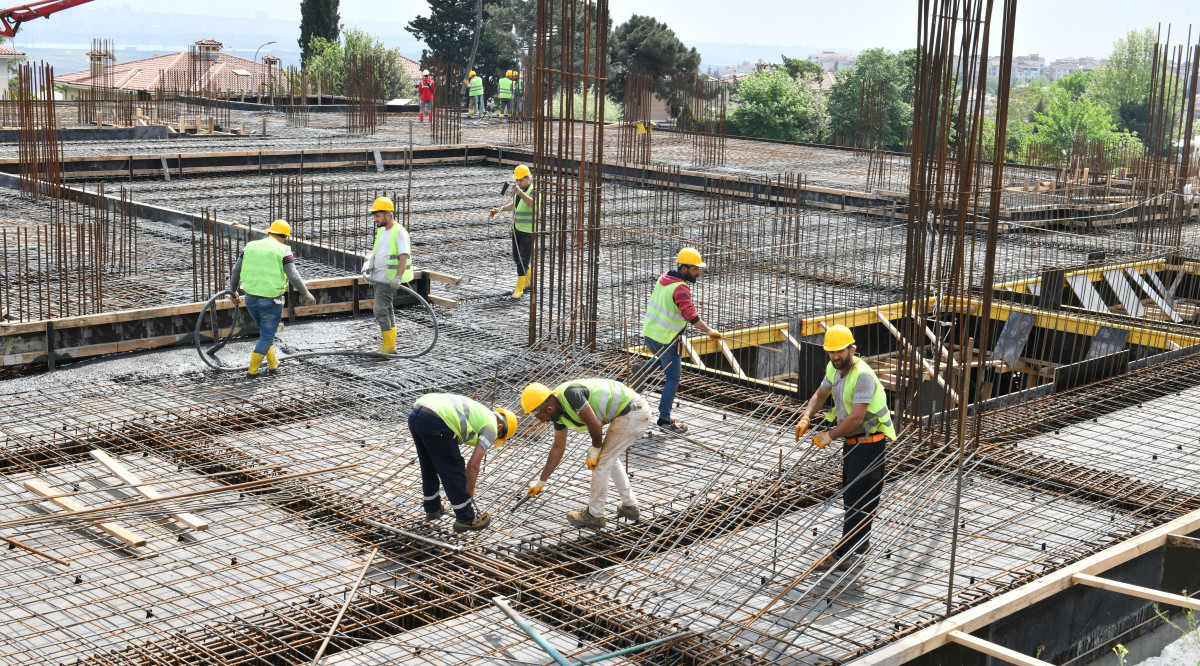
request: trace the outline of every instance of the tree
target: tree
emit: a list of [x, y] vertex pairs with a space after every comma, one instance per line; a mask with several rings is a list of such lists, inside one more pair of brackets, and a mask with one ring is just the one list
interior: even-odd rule
[[817, 64], [808, 60], [800, 59], [793, 59], [781, 54], [783, 65], [790, 77], [801, 82], [819, 82], [823, 79], [824, 73], [823, 69]]
[[301, 61], [302, 67], [306, 67], [311, 56], [311, 44], [314, 37], [318, 37], [331, 42], [337, 42], [339, 34], [339, 0], [301, 0], [300, 5], [301, 16], [299, 44], [302, 50]]
[[769, 71], [758, 71], [743, 81], [739, 89], [741, 104], [732, 112], [731, 125], [739, 133], [747, 136], [794, 141], [817, 141], [826, 126], [828, 117], [825, 111], [824, 99], [806, 83], [799, 82], [782, 69]]
[[1070, 152], [1076, 139], [1112, 141], [1117, 139], [1118, 134], [1107, 109], [1087, 98], [1073, 98], [1071, 86], [1059, 84], [1061, 80], [1051, 86], [1047, 95], [1045, 113], [1035, 113], [1034, 130], [1038, 141], [1045, 142], [1055, 155], [1064, 155]]
[[1137, 108], [1145, 105], [1150, 86], [1155, 46], [1159, 41], [1154, 29], [1145, 28], [1140, 30], [1131, 30], [1122, 38], [1116, 41], [1105, 65], [1095, 72], [1090, 82], [1089, 93], [1090, 97], [1108, 110], [1119, 129], [1137, 131], [1144, 130], [1146, 112]]
[[[475, 36], [476, 0], [430, 0], [430, 10], [428, 16], [416, 16], [404, 29], [428, 46], [422, 53], [422, 61], [437, 59], [449, 65], [467, 67]], [[494, 91], [494, 81], [506, 71], [517, 66], [514, 49], [510, 44], [506, 45], [498, 40], [502, 30], [493, 28], [492, 13], [498, 3], [485, 1], [483, 5], [483, 26], [473, 68]]]
[[310, 75], [318, 77], [323, 81], [323, 93], [343, 96], [347, 91], [347, 59], [352, 54], [372, 54], [378, 57], [381, 67], [379, 74], [383, 82], [383, 93], [385, 100], [403, 96], [411, 96], [415, 82], [410, 80], [399, 59], [399, 49], [389, 49], [377, 38], [358, 28], [349, 28], [342, 33], [342, 42], [330, 41], [320, 37], [314, 37], [310, 45], [312, 52], [307, 70]]
[[1066, 92], [1072, 101], [1077, 101], [1083, 99], [1087, 93], [1090, 85], [1091, 73], [1075, 72], [1062, 77], [1051, 85], [1051, 90], [1060, 89]]
[[859, 54], [855, 66], [838, 72], [827, 101], [830, 135], [844, 137], [857, 137], [860, 99], [863, 81], [883, 82], [883, 100], [884, 116], [883, 149], [899, 150], [911, 130], [912, 120], [913, 82], [915, 73], [916, 49], [910, 49], [897, 54], [880, 49], [870, 49]]
[[700, 55], [695, 48], [688, 48], [666, 24], [648, 16], [632, 15], [628, 21], [616, 27], [608, 38], [609, 58], [607, 93], [611, 99], [624, 99], [626, 81], [629, 74], [649, 75], [652, 79], [655, 93], [662, 99], [668, 99], [671, 94], [673, 76], [678, 73], [699, 73]]

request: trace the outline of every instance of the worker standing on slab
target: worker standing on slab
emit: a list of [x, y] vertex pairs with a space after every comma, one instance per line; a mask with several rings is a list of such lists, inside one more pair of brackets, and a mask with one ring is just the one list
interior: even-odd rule
[[531, 171], [527, 165], [521, 164], [514, 169], [513, 177], [516, 181], [516, 189], [512, 202], [505, 204], [500, 209], [491, 209], [489, 219], [501, 211], [513, 211], [512, 242], [512, 251], [517, 273], [517, 283], [511, 297], [518, 300], [523, 294], [525, 289], [530, 283], [530, 269], [534, 223], [534, 217], [536, 206]]
[[[502, 447], [517, 430], [517, 418], [511, 411], [501, 408], [490, 410], [480, 403], [464, 396], [445, 393], [429, 393], [417, 399], [408, 417], [408, 424], [417, 453], [422, 477], [423, 502], [427, 520], [434, 521], [445, 515], [448, 508], [455, 513], [454, 531], [461, 532], [485, 529], [492, 518], [487, 514], [476, 514], [472, 502], [482, 460], [489, 450]], [[459, 448], [460, 443], [474, 448], [470, 461], [465, 463]], [[439, 494], [439, 487], [444, 487], [450, 503], [447, 508]]]
[[470, 101], [470, 105], [468, 108], [468, 116], [474, 111], [481, 118], [484, 114], [483, 101], [484, 103], [483, 80], [472, 70], [469, 74], [469, 88], [468, 92]]
[[897, 439], [883, 386], [865, 361], [855, 355], [856, 347], [852, 332], [844, 325], [835, 325], [826, 330], [824, 346], [829, 358], [824, 380], [810, 399], [795, 432], [797, 441], [809, 430], [811, 420], [830, 395], [834, 397], [834, 410], [827, 412], [824, 418], [834, 426], [813, 436], [813, 444], [822, 449], [835, 439], [844, 437], [842, 478], [844, 514], [842, 536], [834, 550], [817, 563], [816, 569], [821, 571], [834, 567], [839, 571], [851, 568], [853, 558], [865, 554], [870, 546], [870, 528], [881, 497], [885, 470], [885, 450], [887, 442]]
[[273, 343], [282, 315], [284, 293], [289, 283], [302, 295], [308, 305], [316, 305], [316, 300], [297, 271], [293, 253], [285, 242], [290, 234], [290, 225], [280, 218], [270, 225], [265, 238], [247, 243], [232, 269], [228, 286], [231, 301], [238, 303], [237, 289], [239, 285], [245, 293], [245, 308], [259, 329], [259, 338], [252, 354], [247, 375], [257, 375], [265, 358], [271, 371], [279, 367]]
[[515, 117], [520, 118], [523, 100], [524, 90], [524, 81], [520, 77], [520, 72], [513, 69], [512, 74], [513, 82], [512, 86], [513, 102], [512, 104], [513, 108], [512, 112]]
[[684, 247], [677, 255], [676, 268], [668, 271], [659, 277], [652, 291], [643, 323], [642, 333], [645, 344], [656, 357], [643, 366], [641, 373], [648, 372], [653, 364], [661, 365], [665, 373], [665, 381], [661, 392], [657, 425], [664, 431], [679, 434], [687, 433], [687, 426], [670, 417], [681, 375], [680, 335], [689, 323], [715, 340], [722, 340], [722, 334], [708, 326], [700, 317], [692, 300], [690, 286], [696, 282], [706, 265], [696, 248]]
[[[565, 449], [568, 430], [588, 433], [592, 442], [585, 461], [592, 474], [588, 506], [567, 512], [567, 522], [578, 527], [603, 528], [606, 523], [604, 515], [610, 477], [622, 499], [617, 505], [617, 515], [636, 522], [640, 517], [640, 512], [626, 472], [620, 462], [620, 457], [646, 430], [653, 416], [647, 402], [630, 388], [614, 380], [599, 378], [586, 378], [565, 382], [551, 392], [544, 384], [532, 383], [525, 387], [521, 395], [522, 410], [531, 413], [541, 422], [553, 422], [555, 433], [553, 444], [541, 474], [530, 482], [528, 496], [535, 497], [543, 491], [548, 480], [561, 461]], [[609, 425], [607, 433], [602, 432], [605, 425]]]
[[426, 113], [432, 122], [433, 110], [432, 104], [435, 84], [431, 78], [429, 70], [422, 70], [423, 79], [418, 83], [419, 101], [419, 121], [424, 123]]
[[513, 74], [512, 70], [508, 70], [503, 78], [499, 80], [497, 97], [500, 105], [498, 115], [501, 119], [507, 115], [511, 115], [512, 91], [513, 82], [511, 78]]
[[408, 231], [394, 221], [394, 203], [387, 197], [377, 197], [370, 209], [377, 231], [372, 253], [365, 263], [363, 273], [373, 282], [374, 292], [373, 313], [380, 327], [383, 343], [376, 352], [386, 354], [396, 354], [397, 329], [395, 323], [394, 297], [401, 285], [412, 281], [413, 275]]

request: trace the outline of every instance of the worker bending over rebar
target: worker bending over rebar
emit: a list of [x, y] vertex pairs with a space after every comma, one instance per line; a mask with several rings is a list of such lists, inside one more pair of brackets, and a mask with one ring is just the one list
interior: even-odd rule
[[394, 298], [401, 285], [414, 279], [410, 254], [410, 240], [408, 232], [394, 221], [394, 203], [387, 197], [377, 197], [369, 211], [373, 217], [377, 231], [371, 255], [364, 264], [363, 273], [373, 282], [374, 294], [373, 313], [381, 329], [382, 345], [375, 351], [385, 354], [396, 354], [397, 330], [395, 320]]

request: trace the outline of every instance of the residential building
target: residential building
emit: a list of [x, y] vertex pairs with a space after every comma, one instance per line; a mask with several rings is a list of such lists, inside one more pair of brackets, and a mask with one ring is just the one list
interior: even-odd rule
[[0, 93], [4, 98], [8, 98], [9, 82], [9, 77], [8, 73], [10, 65], [16, 62], [26, 59], [26, 54], [25, 52], [7, 45], [0, 45]]
[[838, 53], [830, 51], [824, 51], [820, 53], [809, 55], [808, 60], [817, 64], [825, 71], [830, 72], [834, 72], [853, 67], [856, 61], [856, 55], [847, 53]]

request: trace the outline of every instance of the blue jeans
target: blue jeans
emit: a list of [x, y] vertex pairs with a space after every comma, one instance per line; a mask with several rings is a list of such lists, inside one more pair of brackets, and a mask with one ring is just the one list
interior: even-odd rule
[[[664, 350], [657, 360], [652, 359], [643, 366], [642, 371], [647, 373], [654, 364], [661, 366], [665, 372], [665, 381], [661, 393], [659, 408], [659, 420], [663, 422], [670, 421], [672, 409], [681, 375], [681, 358], [679, 354], [679, 342], [673, 340], [669, 345], [670, 349]], [[666, 345], [648, 337], [644, 337], [644, 342], [649, 349], [657, 355]]]
[[272, 345], [282, 316], [283, 305], [270, 298], [246, 294], [244, 297], [246, 309], [252, 319], [259, 329], [259, 338], [254, 350], [257, 354], [265, 354]]
[[458, 440], [439, 416], [414, 409], [409, 412], [408, 423], [418, 457], [422, 478], [423, 505], [427, 513], [434, 513], [442, 506], [438, 487], [443, 485], [457, 520], [468, 523], [476, 517], [467, 489], [466, 465], [459, 448]]

